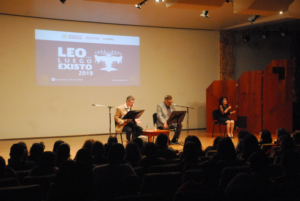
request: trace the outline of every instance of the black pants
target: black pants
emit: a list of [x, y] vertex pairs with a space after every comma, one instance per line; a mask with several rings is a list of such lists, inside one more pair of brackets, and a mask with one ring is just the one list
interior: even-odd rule
[[132, 133], [132, 139], [134, 139], [141, 135], [143, 133], [143, 129], [139, 126], [135, 124], [131, 123], [130, 123], [126, 125], [125, 125], [123, 129], [123, 132], [126, 132], [126, 137], [128, 141], [130, 141], [130, 137]]
[[178, 142], [178, 138], [179, 139], [182, 128], [181, 125], [177, 126], [177, 124], [174, 124], [170, 126], [168, 127], [170, 128], [166, 129], [162, 126], [158, 127], [158, 129], [165, 130], [174, 129], [175, 132], [173, 137], [171, 141], [174, 142]]

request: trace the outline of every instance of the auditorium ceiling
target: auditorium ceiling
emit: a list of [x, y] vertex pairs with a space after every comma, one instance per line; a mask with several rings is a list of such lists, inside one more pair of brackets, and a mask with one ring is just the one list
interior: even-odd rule
[[[103, 23], [139, 26], [180, 28], [185, 29], [218, 30], [224, 30], [247, 29], [252, 26], [264, 26], [292, 21], [296, 19], [300, 19], [300, 0], [233, 0], [202, 0], [166, 0], [163, 2], [157, 2], [154, 0], [149, 0], [138, 9], [135, 5], [144, 1], [142, 0], [66, 0], [64, 4], [59, 0], [2, 0], [0, 3], [0, 13], [10, 15], [25, 16], [42, 18]], [[252, 25], [247, 19], [254, 15], [261, 15]], [[209, 18], [201, 17], [203, 10], [208, 10]], [[283, 14], [278, 13], [283, 10]]]

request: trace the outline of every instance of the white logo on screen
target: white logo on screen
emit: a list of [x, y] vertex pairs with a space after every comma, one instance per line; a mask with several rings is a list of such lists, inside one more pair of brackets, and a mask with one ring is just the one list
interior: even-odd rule
[[118, 69], [112, 67], [113, 63], [117, 63], [118, 64], [122, 63], [122, 57], [123, 59], [122, 53], [115, 51], [111, 51], [111, 52], [104, 50], [105, 51], [101, 50], [102, 51], [95, 52], [95, 62], [99, 64], [99, 63], [104, 62], [105, 66], [106, 67], [99, 69], [102, 70], [109, 72], [113, 71], [117, 71]]
[[55, 81], [55, 78], [51, 78], [52, 81]]

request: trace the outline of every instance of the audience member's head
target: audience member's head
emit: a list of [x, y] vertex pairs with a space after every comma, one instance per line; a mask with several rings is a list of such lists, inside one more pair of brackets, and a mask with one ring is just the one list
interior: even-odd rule
[[277, 140], [280, 141], [280, 137], [284, 135], [290, 135], [290, 133], [284, 128], [279, 128], [276, 130]]
[[1, 155], [0, 157], [0, 176], [6, 169], [6, 163], [3, 157]]
[[39, 162], [40, 158], [44, 151], [45, 147], [43, 143], [42, 142], [40, 143], [34, 143], [30, 149], [30, 153], [29, 160], [30, 160], [36, 163], [37, 165]]
[[199, 149], [198, 145], [197, 145], [193, 142], [189, 141], [184, 144], [183, 152], [182, 155], [183, 153], [183, 158], [184, 162], [189, 163], [197, 162], [199, 154]]
[[236, 157], [236, 155], [234, 145], [231, 139], [227, 137], [220, 139], [218, 143], [217, 150], [217, 154], [224, 157], [222, 158], [225, 160], [235, 159]]
[[24, 157], [24, 153], [25, 151], [24, 146], [23, 146], [18, 143], [19, 144], [13, 144], [11, 147], [10, 151], [10, 155], [11, 159], [19, 161], [22, 161]]
[[242, 155], [242, 156], [246, 161], [254, 152], [259, 151], [259, 147], [257, 138], [252, 134], [249, 134], [247, 135], [243, 138]]
[[247, 134], [248, 134], [250, 133], [246, 130], [243, 129], [239, 131], [238, 136], [239, 141], [240, 140], [244, 138]]
[[164, 134], [163, 135], [162, 133], [158, 135], [155, 143], [158, 148], [163, 148], [167, 147], [168, 140], [168, 136]]
[[117, 137], [113, 136], [110, 136], [108, 139], [108, 140], [107, 144], [111, 145], [112, 144], [118, 143]]
[[293, 140], [296, 145], [300, 144], [300, 132], [297, 132], [293, 133]]
[[29, 155], [28, 149], [26, 143], [24, 142], [18, 142], [17, 144], [21, 145], [24, 149], [25, 151], [24, 150], [24, 155], [23, 160], [27, 160]]
[[262, 151], [257, 151], [252, 154], [249, 159], [250, 168], [251, 172], [255, 174], [256, 173], [261, 173], [263, 172], [267, 169], [268, 165], [268, 159], [267, 155], [261, 152]]
[[199, 155], [201, 151], [202, 153], [202, 146], [201, 142], [198, 137], [197, 137], [193, 135], [190, 135], [186, 137], [185, 142], [185, 143], [189, 142], [193, 142], [197, 148]]
[[118, 143], [112, 145], [110, 150], [108, 154], [108, 158], [109, 164], [119, 164], [123, 163], [125, 154], [125, 150], [123, 145]]
[[144, 153], [147, 159], [148, 158], [154, 159], [158, 157], [158, 154], [155, 144], [151, 142], [149, 142], [145, 144]]
[[272, 143], [273, 140], [272, 139], [270, 131], [266, 129], [262, 129], [260, 136], [260, 143], [263, 144], [268, 143]]
[[59, 145], [57, 151], [57, 163], [61, 163], [61, 162], [70, 158], [70, 148], [69, 144], [65, 143], [63, 143]]
[[142, 159], [142, 156], [139, 148], [137, 144], [136, 143], [131, 141], [126, 147], [125, 150], [125, 157], [126, 161], [128, 161], [131, 165], [131, 166], [135, 167], [138, 166], [138, 162]]
[[280, 147], [281, 151], [285, 152], [285, 151], [289, 150], [293, 150], [294, 148], [294, 143], [292, 137], [288, 135], [284, 135], [280, 137]]
[[93, 139], [89, 139], [85, 141], [82, 147], [82, 149], [86, 149], [90, 151], [91, 151], [92, 144], [96, 141]]
[[220, 138], [221, 140], [222, 138], [223, 137], [219, 136], [215, 138], [213, 144], [214, 147], [217, 148]]
[[64, 141], [60, 140], [59, 140], [55, 142], [53, 148], [53, 152], [57, 154], [57, 150], [60, 144], [66, 143]]
[[300, 168], [300, 157], [299, 153], [298, 153], [294, 151], [286, 151], [282, 156], [282, 160], [281, 162], [282, 168], [285, 174], [292, 174], [296, 175]]
[[79, 150], [78, 150], [75, 157], [77, 162], [83, 162], [87, 164], [92, 165], [92, 156], [90, 151], [84, 148], [83, 148]]
[[94, 141], [91, 148], [91, 152], [93, 157], [103, 157], [104, 155], [105, 148], [104, 147], [103, 143], [99, 141], [95, 141], [95, 143]]
[[40, 158], [40, 162], [39, 160], [38, 166], [44, 168], [51, 168], [55, 167], [56, 159], [56, 154], [53, 152], [49, 151], [45, 151], [44, 154], [43, 152]]
[[136, 138], [131, 141], [135, 142], [137, 144], [141, 152], [142, 154], [144, 150], [144, 143], [142, 139], [140, 138]]

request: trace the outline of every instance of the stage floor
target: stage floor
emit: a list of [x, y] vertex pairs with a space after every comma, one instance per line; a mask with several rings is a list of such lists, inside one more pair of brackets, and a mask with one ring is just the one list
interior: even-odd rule
[[[32, 143], [44, 142], [45, 146], [45, 151], [52, 151], [53, 149], [54, 142], [58, 140], [62, 140], [69, 144], [71, 148], [71, 158], [75, 157], [77, 151], [82, 147], [85, 140], [90, 139], [99, 140], [104, 144], [108, 141], [109, 134], [100, 134], [98, 135], [82, 136], [62, 137], [33, 139], [15, 140], [0, 140], [0, 155], [7, 161], [9, 157], [10, 147], [15, 143], [22, 141], [26, 143], [29, 151]], [[189, 135], [194, 135], [198, 137], [201, 141], [203, 150], [208, 146], [212, 145], [215, 137], [220, 136], [220, 133], [215, 133], [212, 139], [212, 133], [207, 133], [206, 130], [190, 130], [189, 132], [185, 131], [182, 131], [179, 140], [180, 141], [184, 142], [185, 138]], [[178, 145], [170, 145], [176, 150], [182, 150], [184, 146]], [[235, 137], [232, 140], [235, 146], [238, 141], [236, 132], [234, 133]], [[122, 135], [124, 145], [125, 147], [126, 139], [125, 134]], [[172, 138], [174, 133], [170, 131], [170, 138]], [[120, 135], [118, 135], [118, 141], [121, 142]], [[273, 140], [275, 139], [275, 135], [272, 135]], [[257, 137], [259, 135], [254, 135]]]

